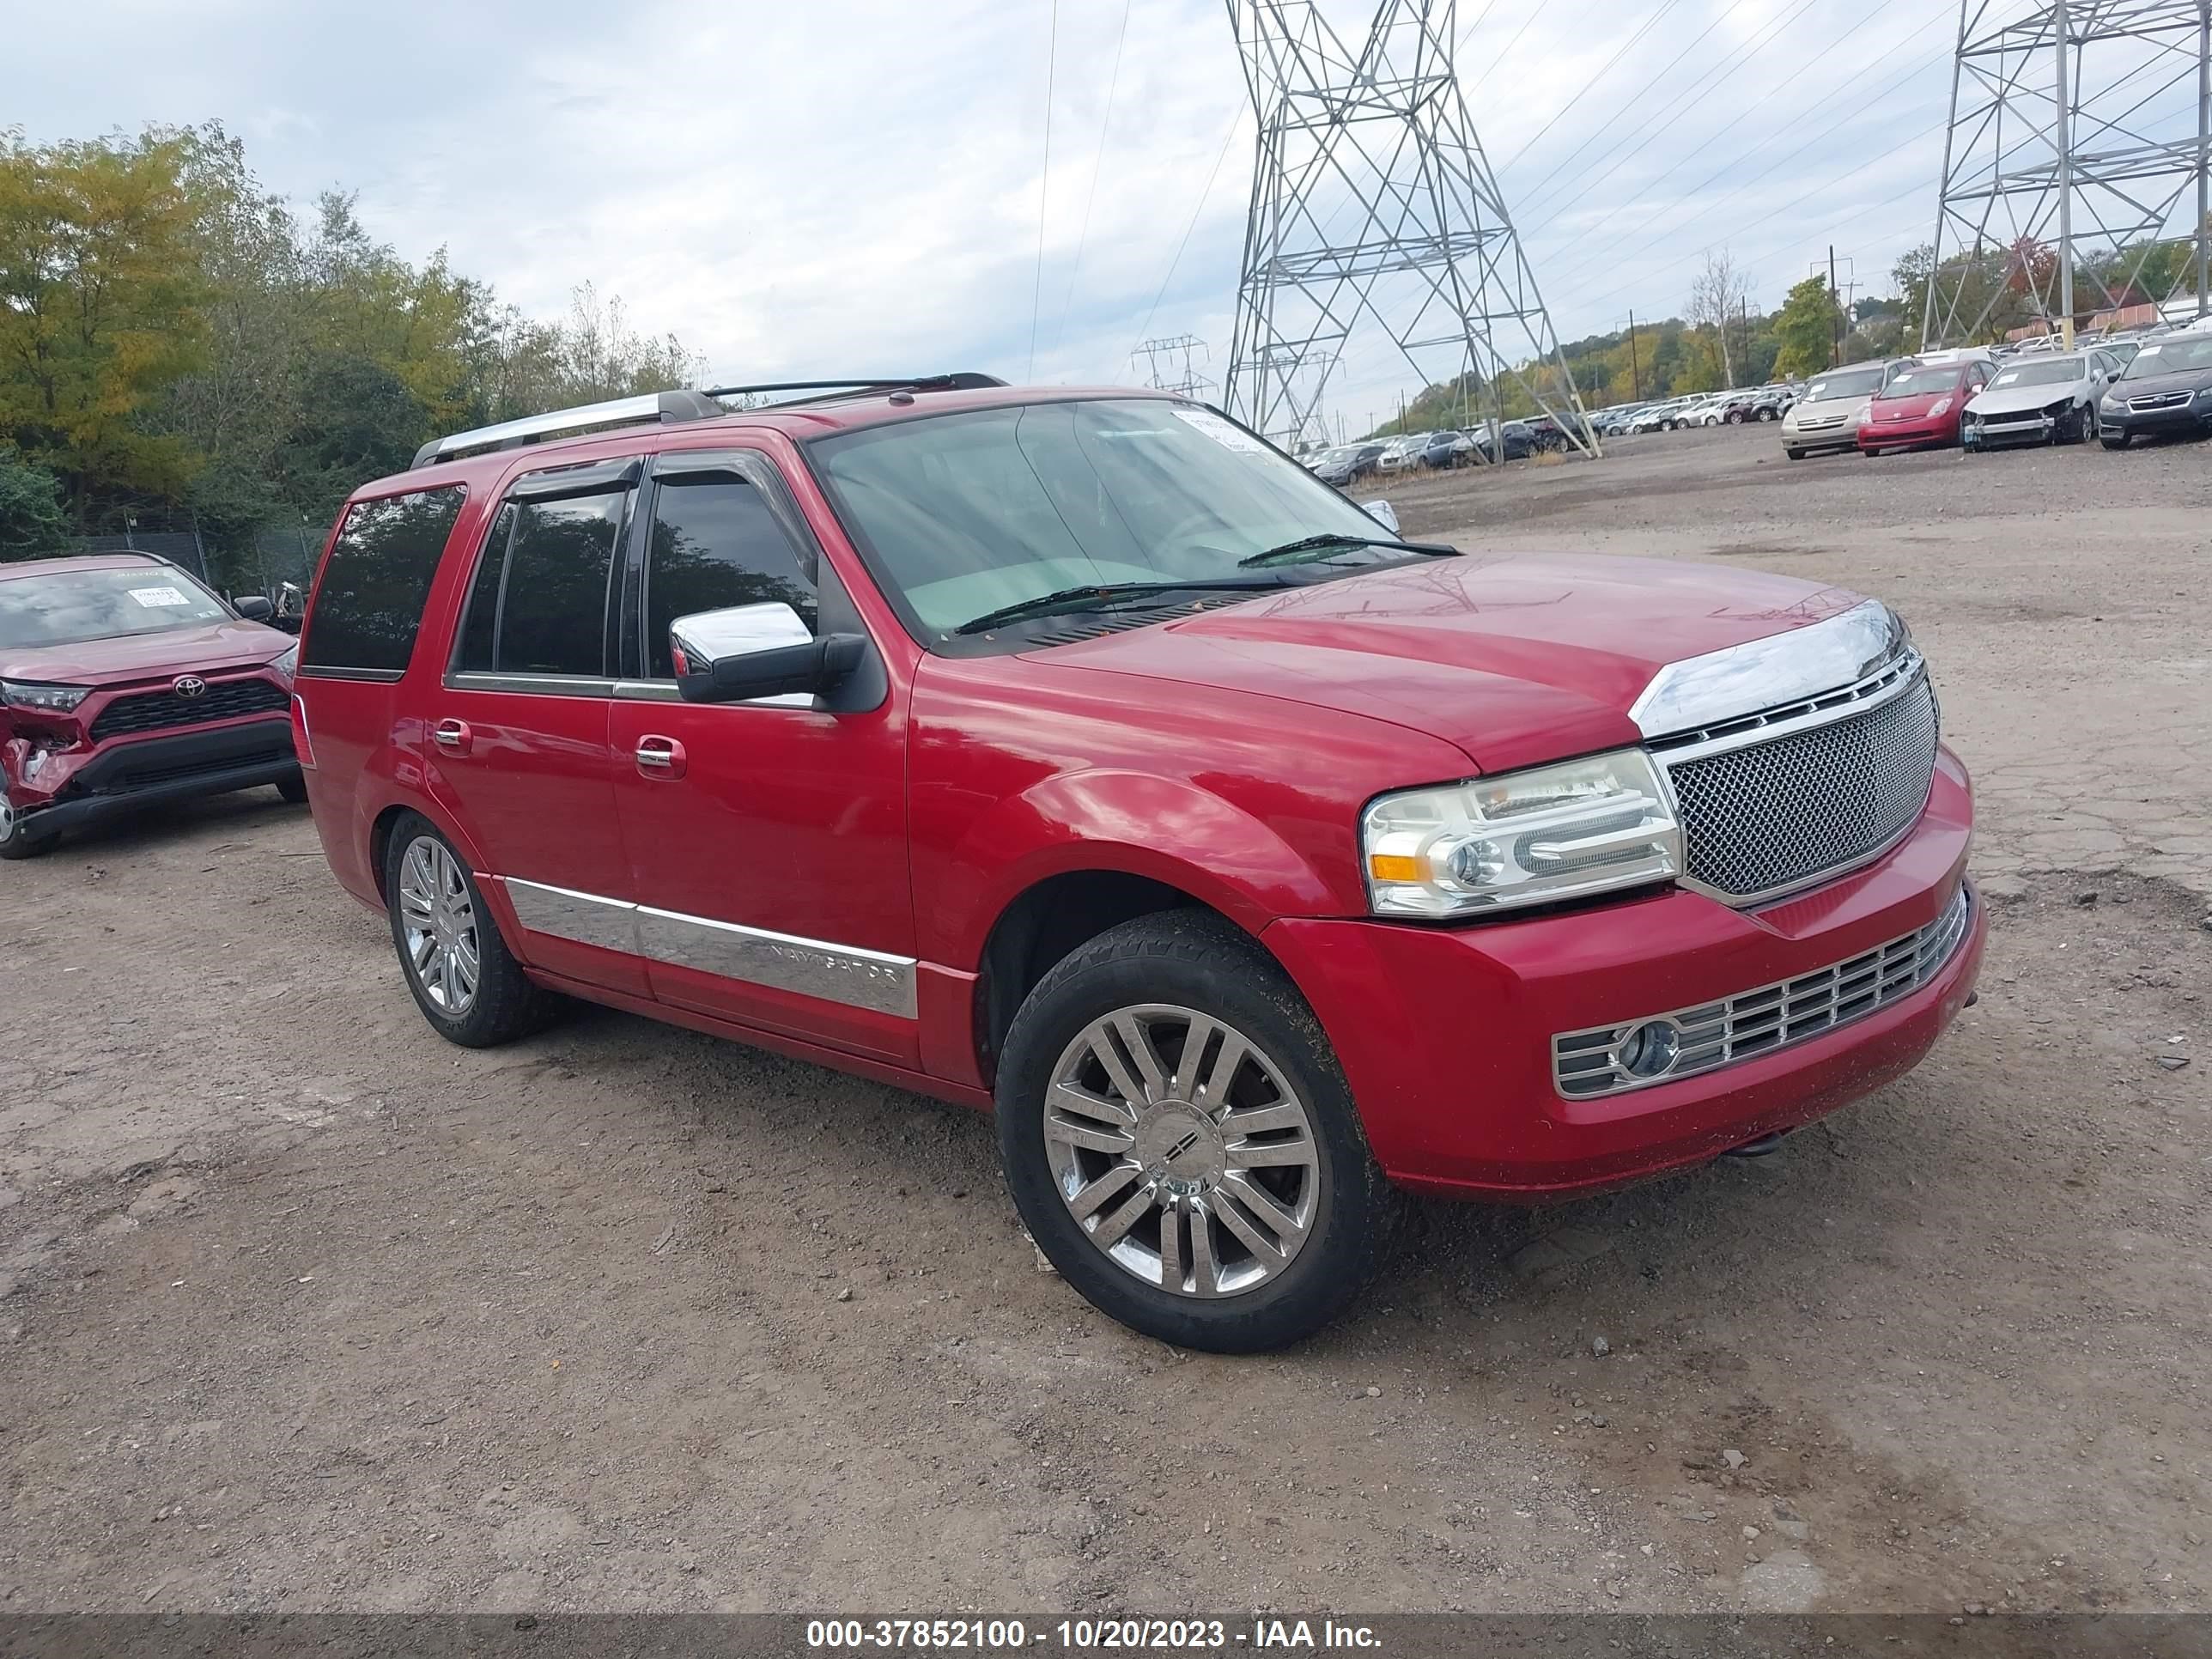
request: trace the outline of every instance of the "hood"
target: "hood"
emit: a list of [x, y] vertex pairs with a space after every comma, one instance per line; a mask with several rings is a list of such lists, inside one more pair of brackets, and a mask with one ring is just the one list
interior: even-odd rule
[[39, 647], [0, 647], [0, 678], [100, 685], [179, 673], [258, 665], [273, 660], [297, 642], [291, 635], [260, 623], [234, 618], [200, 626]]
[[2086, 379], [2068, 382], [2049, 382], [1999, 386], [1993, 385], [1976, 395], [1966, 406], [1972, 412], [1985, 415], [2035, 410], [2067, 399], [2080, 399], [2088, 390], [2089, 383]]
[[1886, 422], [1929, 418], [1937, 404], [1949, 398], [1955, 408], [1962, 396], [1962, 387], [1954, 384], [1939, 390], [1899, 397], [1877, 397], [1869, 401], [1864, 419], [1869, 424]]
[[1455, 744], [1483, 772], [1497, 772], [1642, 741], [1628, 709], [1665, 665], [1816, 623], [1863, 601], [1850, 591], [1750, 571], [1680, 562], [1590, 556], [1519, 557], [1503, 555], [1445, 559], [1348, 577], [1025, 655], [1032, 663], [1074, 674], [1134, 675], [1199, 692], [1210, 686], [1382, 719]]
[[1869, 394], [1859, 395], [1815, 401], [1802, 398], [1793, 404], [1786, 418], [1793, 422], [1863, 418], [1871, 401]]
[[2138, 374], [2132, 372], [2107, 388], [2112, 394], [2124, 399], [2182, 391], [2196, 391], [2212, 386], [2212, 365], [2154, 374]]

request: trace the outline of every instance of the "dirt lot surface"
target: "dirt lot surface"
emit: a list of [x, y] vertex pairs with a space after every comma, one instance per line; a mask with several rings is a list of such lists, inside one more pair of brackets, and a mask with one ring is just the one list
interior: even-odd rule
[[1689, 556], [1834, 580], [1898, 603], [1936, 665], [1949, 735], [1978, 776], [1994, 932], [1981, 999], [1917, 1073], [1778, 1153], [1545, 1212], [1421, 1209], [1388, 1279], [1347, 1322], [1296, 1352], [1241, 1362], [1173, 1352], [1105, 1322], [1036, 1265], [1001, 1189], [985, 1121], [884, 1088], [606, 1012], [493, 1054], [443, 1046], [404, 994], [384, 929], [333, 886], [306, 817], [261, 791], [0, 869], [0, 1607], [910, 1610], [2194, 1608], [2212, 1607], [2212, 447], [1784, 463], [1768, 430], [1627, 440], [1603, 465], [1522, 466], [1393, 488], [1408, 531], [1490, 545]]

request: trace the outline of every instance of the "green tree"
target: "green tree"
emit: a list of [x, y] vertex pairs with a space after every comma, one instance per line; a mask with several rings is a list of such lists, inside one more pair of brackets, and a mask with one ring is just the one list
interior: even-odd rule
[[30, 146], [14, 135], [0, 135], [0, 429], [29, 458], [60, 475], [85, 520], [88, 495], [100, 487], [162, 494], [179, 491], [191, 474], [191, 452], [179, 437], [149, 429], [138, 418], [167, 385], [202, 360], [205, 346], [204, 289], [194, 256], [192, 206], [182, 183], [185, 150], [174, 138], [152, 134], [138, 139]]
[[1808, 376], [1830, 366], [1838, 313], [1825, 277], [1810, 276], [1791, 287], [1774, 322], [1774, 332], [1780, 344], [1774, 367], [1777, 373], [1793, 377]]
[[66, 520], [60, 504], [58, 483], [52, 475], [0, 451], [0, 562], [40, 557], [65, 549], [68, 541]]

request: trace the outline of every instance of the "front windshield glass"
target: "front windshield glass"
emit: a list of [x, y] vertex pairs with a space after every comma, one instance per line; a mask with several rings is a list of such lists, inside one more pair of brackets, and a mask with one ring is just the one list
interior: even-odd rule
[[1810, 403], [1869, 397], [1881, 391], [1887, 369], [1882, 365], [1871, 365], [1834, 373], [1814, 380], [1806, 391], [1804, 401]]
[[2070, 384], [2084, 379], [2085, 370], [2081, 358], [2058, 358], [2037, 361], [2002, 368], [1992, 381], [1992, 389], [2001, 389], [2016, 386], [2038, 386]]
[[2156, 342], [2142, 346], [2122, 378], [2130, 380], [2143, 380], [2157, 375], [2212, 368], [2212, 334], [2188, 339]]
[[[988, 611], [1083, 584], [1251, 579], [1237, 561], [1310, 536], [1378, 537], [1388, 532], [1359, 507], [1239, 428], [1207, 410], [1154, 399], [1054, 402], [946, 415], [834, 434], [808, 446], [842, 516], [925, 633], [939, 636]], [[1385, 549], [1347, 549], [1346, 557], [1371, 561], [1405, 556]], [[1341, 574], [1334, 564], [1308, 574]]]
[[1904, 368], [1899, 370], [1880, 395], [1888, 398], [1901, 398], [1922, 396], [1958, 389], [1964, 370], [1957, 364]]
[[0, 579], [0, 647], [35, 648], [201, 626], [227, 619], [229, 614], [219, 601], [180, 572], [161, 565], [69, 570]]

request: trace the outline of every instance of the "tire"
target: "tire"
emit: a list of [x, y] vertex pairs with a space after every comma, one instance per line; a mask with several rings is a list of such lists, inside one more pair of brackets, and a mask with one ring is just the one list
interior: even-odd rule
[[[394, 945], [409, 990], [425, 1018], [440, 1035], [458, 1046], [477, 1048], [498, 1046], [541, 1030], [558, 1014], [562, 1000], [529, 981], [514, 959], [467, 867], [450, 843], [426, 818], [410, 813], [394, 827], [386, 850], [384, 890]], [[476, 969], [472, 988], [455, 985], [454, 973], [465, 981], [465, 954], [459, 970], [447, 969], [454, 949], [447, 940], [472, 942]]]
[[1762, 407], [1756, 410], [1756, 419], [1762, 423], [1770, 422], [1778, 418], [1777, 411], [1770, 407]]
[[[1395, 1200], [1369, 1152], [1346, 1082], [1319, 1023], [1285, 975], [1248, 936], [1211, 912], [1170, 911], [1139, 918], [1103, 933], [1053, 967], [1022, 1004], [1005, 1043], [996, 1089], [996, 1122], [1008, 1189], [1033, 1240], [1070, 1285], [1103, 1312], [1138, 1331], [1178, 1346], [1224, 1353], [1261, 1352], [1302, 1340], [1329, 1322], [1369, 1280]], [[1202, 1083], [1176, 1077], [1194, 1033]], [[1230, 1111], [1270, 1115], [1231, 1135], [1218, 1127]], [[1244, 1044], [1224, 1085], [1218, 1070], [1232, 1039]], [[1096, 1111], [1066, 1108], [1069, 1097], [1090, 1099]], [[1115, 1227], [1110, 1247], [1097, 1237]]]
[[1727, 424], [1738, 425], [1744, 423], [1745, 416], [1741, 410], [1732, 410], [1724, 417]]
[[303, 774], [295, 774], [278, 781], [275, 786], [283, 799], [289, 805], [305, 805], [308, 799], [307, 787]]
[[16, 815], [11, 805], [0, 798], [0, 860], [14, 861], [39, 858], [52, 851], [60, 840], [58, 834], [33, 836], [27, 831], [26, 820]]

